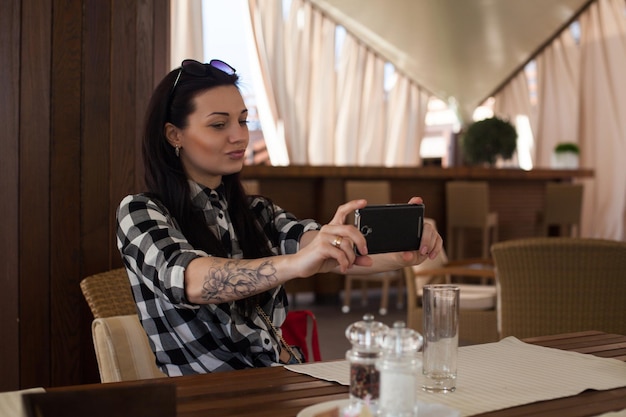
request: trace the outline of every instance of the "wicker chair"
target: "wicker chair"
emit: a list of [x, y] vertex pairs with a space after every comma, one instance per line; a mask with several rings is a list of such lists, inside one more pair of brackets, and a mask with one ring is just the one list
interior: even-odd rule
[[148, 337], [139, 321], [127, 274], [125, 268], [119, 268], [87, 277], [82, 280], [80, 284], [81, 289], [94, 317], [92, 325], [92, 334], [99, 371], [102, 382], [117, 382], [121, 381], [156, 378], [166, 376], [157, 368], [154, 354], [149, 344]]
[[489, 211], [489, 184], [485, 181], [460, 181], [456, 180], [447, 182], [445, 191], [446, 199], [446, 215], [447, 229], [445, 237], [448, 243], [448, 256], [453, 260], [466, 258], [465, 249], [468, 245], [465, 235], [466, 232], [481, 231], [481, 255], [476, 255], [486, 259], [490, 257], [489, 246], [497, 241], [499, 232], [498, 223], [498, 212]]
[[128, 315], [137, 314], [136, 306], [132, 294], [127, 273], [125, 268], [119, 268], [89, 276], [83, 279], [80, 284], [82, 292], [90, 308], [94, 318]]
[[499, 242], [491, 247], [497, 271], [499, 287], [500, 330], [501, 337], [512, 336], [522, 338], [587, 330], [596, 330], [612, 333], [626, 334], [626, 242], [581, 238], [542, 237]]
[[580, 226], [583, 196], [583, 184], [561, 183], [556, 183], [550, 182], [546, 184], [545, 198], [545, 202], [543, 211], [537, 214], [537, 225], [538, 231], [536, 236], [546, 237], [551, 236], [550, 229], [554, 226], [558, 228], [558, 236], [567, 237], [580, 237]]

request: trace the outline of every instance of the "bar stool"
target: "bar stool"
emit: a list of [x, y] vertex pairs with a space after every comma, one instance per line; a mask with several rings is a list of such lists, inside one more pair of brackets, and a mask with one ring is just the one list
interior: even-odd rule
[[580, 227], [583, 193], [583, 185], [581, 184], [548, 182], [546, 185], [544, 211], [537, 214], [537, 236], [547, 236], [551, 235], [551, 227], [556, 226], [559, 228], [558, 235], [563, 236], [580, 237]]
[[447, 251], [450, 259], [464, 259], [465, 237], [465, 230], [470, 229], [477, 229], [481, 231], [482, 247], [481, 258], [490, 258], [490, 246], [498, 240], [498, 212], [489, 212], [489, 187], [486, 181], [448, 181], [446, 185], [446, 214], [447, 234], [446, 238], [448, 242]]
[[[348, 313], [350, 309], [351, 293], [353, 282], [360, 281], [362, 293], [361, 301], [362, 305], [366, 305], [368, 300], [367, 286], [367, 282], [377, 282], [382, 284], [381, 302], [379, 310], [379, 315], [386, 315], [388, 306], [388, 294], [391, 283], [396, 282], [398, 291], [397, 305], [398, 309], [403, 307], [403, 301], [404, 279], [402, 270], [398, 270], [364, 275], [351, 275], [347, 274], [345, 277], [344, 300], [341, 312]], [[368, 205], [381, 204], [387, 204], [391, 202], [391, 196], [390, 185], [388, 181], [380, 180], [357, 180], [353, 181], [346, 181], [344, 188], [346, 201], [364, 198], [368, 201]], [[354, 224], [354, 219], [348, 219], [349, 224]]]

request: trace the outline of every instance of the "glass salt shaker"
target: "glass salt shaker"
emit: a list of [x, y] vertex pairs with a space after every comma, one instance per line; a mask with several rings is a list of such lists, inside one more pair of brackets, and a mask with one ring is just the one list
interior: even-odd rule
[[390, 328], [381, 322], [374, 321], [374, 316], [370, 314], [365, 314], [362, 321], [351, 324], [346, 330], [345, 335], [352, 345], [352, 349], [346, 352], [346, 357], [350, 365], [350, 404], [344, 411], [344, 415], [358, 415], [362, 407], [367, 407], [373, 415], [377, 415], [380, 385], [380, 374], [376, 367], [376, 362], [381, 358], [383, 337]]
[[417, 354], [423, 343], [423, 338], [419, 333], [406, 327], [404, 322], [400, 321], [394, 323], [393, 329], [389, 330], [383, 340], [383, 350], [381, 358], [376, 364], [380, 372], [380, 386], [379, 417], [416, 417], [418, 413], [417, 393], [419, 389], [419, 375], [422, 363]]

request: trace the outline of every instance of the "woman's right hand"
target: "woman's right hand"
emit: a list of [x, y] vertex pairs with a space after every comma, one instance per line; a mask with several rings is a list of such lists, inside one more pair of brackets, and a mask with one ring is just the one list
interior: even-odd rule
[[[311, 231], [304, 233], [300, 240], [300, 250], [294, 255], [300, 268], [299, 276], [306, 277], [319, 273], [329, 272], [338, 269], [342, 273], [346, 273], [353, 265], [368, 266], [372, 265], [372, 260], [367, 254], [366, 242], [364, 236], [352, 225], [344, 224], [349, 213], [368, 205], [365, 199], [351, 201], [339, 206], [332, 220], [318, 231]], [[357, 247], [362, 256], [357, 256], [354, 247]]]

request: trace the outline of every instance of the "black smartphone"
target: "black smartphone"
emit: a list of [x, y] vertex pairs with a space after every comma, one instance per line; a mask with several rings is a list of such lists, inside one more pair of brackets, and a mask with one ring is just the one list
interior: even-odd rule
[[420, 245], [422, 235], [425, 209], [424, 204], [389, 204], [385, 205], [371, 205], [355, 211], [355, 225], [365, 237], [369, 254], [408, 251], [418, 250]]

